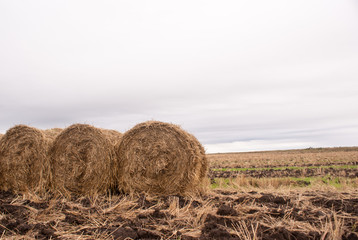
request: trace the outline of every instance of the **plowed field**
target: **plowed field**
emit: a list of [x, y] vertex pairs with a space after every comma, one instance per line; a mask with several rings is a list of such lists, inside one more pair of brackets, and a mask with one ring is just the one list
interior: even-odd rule
[[[358, 239], [358, 183], [357, 176], [358, 148], [341, 149], [286, 151], [271, 152], [259, 153], [245, 153], [229, 154], [229, 159], [221, 158], [226, 154], [220, 154], [220, 160], [214, 155], [209, 155], [211, 167], [209, 174], [211, 181], [207, 194], [192, 197], [174, 196], [150, 196], [143, 194], [132, 196], [121, 194], [94, 197], [74, 196], [70, 199], [50, 196], [42, 197], [30, 194], [22, 195], [4, 191], [0, 192], [0, 239]], [[292, 159], [301, 159], [300, 164], [293, 164]], [[323, 162], [322, 155], [327, 158]]]
[[170, 196], [158, 198], [153, 198], [143, 195], [131, 199], [125, 196], [105, 197], [94, 199], [75, 197], [71, 200], [58, 199], [40, 200], [30, 200], [20, 195], [14, 195], [8, 192], [0, 192], [0, 210], [1, 214], [0, 227], [2, 234], [2, 239], [256, 239], [338, 239], [334, 236], [340, 236], [344, 239], [357, 239], [358, 225], [358, 192], [293, 191], [281, 192], [253, 191], [248, 192], [215, 190], [208, 195], [200, 198], [185, 198], [178, 196]]

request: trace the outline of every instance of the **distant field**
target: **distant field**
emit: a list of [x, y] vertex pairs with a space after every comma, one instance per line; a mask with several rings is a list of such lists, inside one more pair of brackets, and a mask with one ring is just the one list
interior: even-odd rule
[[[267, 219], [271, 222], [266, 226], [271, 226], [266, 230], [255, 228], [255, 220], [248, 220], [246, 225], [234, 228], [238, 233], [239, 239], [358, 239], [358, 197], [358, 147], [340, 147], [336, 148], [313, 148], [298, 150], [270, 151], [238, 153], [208, 154], [210, 168], [209, 175], [212, 190], [222, 192], [229, 200], [234, 194], [226, 191], [236, 192], [245, 191], [251, 194], [260, 193], [261, 197], [255, 199], [244, 197], [232, 202], [237, 202], [249, 212], [256, 213], [253, 209], [249, 209], [248, 204], [254, 204], [255, 208], [262, 207], [258, 212], [263, 212], [266, 208], [269, 213], [259, 216], [255, 215], [256, 219]], [[291, 208], [287, 206], [293, 203], [297, 198], [299, 203], [308, 205], [295, 205]], [[261, 204], [261, 198], [267, 199], [267, 205]], [[285, 193], [284, 199], [279, 197], [279, 193]], [[275, 227], [284, 230], [276, 232]], [[259, 225], [263, 226], [266, 224], [260, 221]], [[335, 207], [338, 202], [342, 207]], [[241, 214], [247, 217], [251, 214]], [[336, 194], [334, 199], [329, 198]], [[310, 196], [306, 200], [304, 196]], [[264, 236], [267, 232], [270, 236]], [[265, 194], [271, 196], [266, 198]]]
[[208, 155], [210, 166], [209, 176], [211, 180], [212, 188], [222, 187], [226, 188], [234, 187], [232, 188], [247, 186], [251, 188], [259, 187], [262, 188], [275, 186], [278, 187], [298, 187], [325, 186], [329, 185], [338, 188], [356, 188], [358, 183], [358, 147], [343, 147], [339, 148], [323, 148], [294, 150], [254, 152], [240, 153], [212, 154]]
[[269, 151], [259, 152], [232, 153], [212, 154], [207, 154], [211, 168], [262, 168], [296, 166], [294, 167], [310, 166], [344, 165], [358, 165], [358, 147], [338, 147], [336, 148], [313, 148], [298, 150]]

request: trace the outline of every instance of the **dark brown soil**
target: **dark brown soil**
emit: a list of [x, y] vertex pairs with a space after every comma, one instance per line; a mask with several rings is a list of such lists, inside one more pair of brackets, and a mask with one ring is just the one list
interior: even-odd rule
[[[0, 192], [0, 235], [5, 239], [15, 237], [19, 238], [24, 237], [36, 239], [242, 239], [245, 234], [252, 238], [254, 234], [259, 239], [319, 239], [330, 234], [325, 224], [334, 223], [335, 219], [341, 219], [342, 239], [358, 239], [358, 192], [336, 193], [320, 191], [289, 192], [285, 193], [263, 192], [236, 192], [217, 190], [201, 198], [193, 199], [176, 196], [150, 198], [144, 195], [133, 198], [123, 195], [110, 198], [105, 196], [94, 199], [74, 197], [70, 200], [49, 198], [41, 201], [33, 201], [20, 195], [15, 195], [9, 192]], [[249, 230], [248, 234], [243, 232], [244, 228]], [[175, 201], [177, 208], [172, 208]]]
[[[358, 161], [348, 161], [346, 162], [334, 162], [322, 164], [307, 163], [303, 164], [296, 164], [293, 166], [298, 167], [312, 167], [331, 166], [338, 166], [349, 165], [354, 166], [358, 165]], [[288, 165], [265, 165], [255, 166], [257, 165], [243, 166], [237, 165], [231, 168], [265, 168], [280, 167], [284, 167]], [[292, 166], [291, 164], [290, 166]]]
[[348, 169], [339, 169], [330, 167], [328, 168], [315, 168], [293, 169], [274, 170], [276, 169], [259, 170], [233, 171], [213, 171], [211, 170], [209, 174], [210, 178], [230, 178], [240, 176], [259, 178], [263, 178], [286, 177], [312, 177], [325, 176], [329, 175], [333, 177], [337, 177], [356, 178], [358, 177], [358, 168]]

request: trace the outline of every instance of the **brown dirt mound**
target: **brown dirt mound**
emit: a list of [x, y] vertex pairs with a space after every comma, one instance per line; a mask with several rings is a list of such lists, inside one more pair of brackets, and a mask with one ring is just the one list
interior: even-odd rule
[[297, 177], [295, 178], [304, 177], [317, 177], [330, 176], [352, 178], [358, 178], [358, 168], [353, 168], [341, 169], [331, 167], [333, 168], [318, 168], [288, 169], [276, 170], [272, 169], [258, 170], [234, 171], [215, 171], [211, 170], [209, 174], [211, 179], [218, 178], [233, 178], [243, 176], [247, 177], [260, 178], [271, 178], [280, 177], [278, 178], [287, 177]]
[[107, 192], [112, 185], [112, 165], [114, 153], [113, 147], [101, 130], [92, 126], [85, 124], [74, 124], [62, 131], [56, 138], [50, 151], [52, 174], [52, 188], [65, 194], [72, 192], [82, 194], [91, 194]]
[[119, 179], [119, 185], [124, 192], [145, 192], [157, 194], [180, 194], [193, 193], [200, 190], [206, 177], [208, 165], [204, 149], [195, 137], [183, 130], [177, 125], [155, 121], [149, 121], [137, 125], [133, 128], [124, 134], [120, 143], [116, 149], [119, 160], [119, 167], [117, 167]]
[[9, 129], [6, 133], [0, 140], [0, 188], [4, 190], [11, 190], [17, 192], [23, 192], [29, 190], [39, 192], [45, 190], [48, 180], [50, 171], [49, 162], [47, 156], [47, 152], [50, 142], [43, 134], [41, 131], [35, 128], [24, 125], [18, 125]]
[[340, 239], [345, 240], [358, 239], [358, 192], [353, 189], [346, 191], [338, 191], [313, 189], [308, 188], [303, 191], [289, 191], [281, 192], [262, 190], [247, 192], [238, 191], [216, 190], [204, 196], [195, 198], [178, 196], [149, 196], [145, 194], [133, 197], [123, 195], [87, 197], [79, 196], [74, 196], [70, 199], [52, 197], [40, 199], [33, 195], [17, 195], [10, 192], [0, 191], [0, 227], [1, 239], [154, 239], [266, 239], [290, 239], [294, 240], [319, 239]]

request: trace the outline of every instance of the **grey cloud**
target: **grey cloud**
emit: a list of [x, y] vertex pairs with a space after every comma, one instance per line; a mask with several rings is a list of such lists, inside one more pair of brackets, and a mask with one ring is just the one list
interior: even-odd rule
[[3, 36], [0, 40], [0, 133], [17, 123], [23, 123], [42, 128], [53, 127], [64, 127], [76, 122], [84, 122], [121, 131], [127, 130], [139, 122], [154, 119], [180, 124], [185, 129], [195, 134], [203, 144], [210, 146], [239, 142], [272, 141], [274, 147], [286, 141], [296, 146], [308, 144], [337, 145], [356, 145], [358, 109], [356, 103], [358, 99], [358, 30], [358, 18], [351, 1], [310, 1], [309, 6], [304, 2], [276, 1], [231, 2], [219, 3], [215, 1], [183, 1], [179, 3], [163, 1], [142, 2], [138, 4], [114, 1], [100, 2], [65, 1], [61, 3], [43, 1], [18, 4], [14, 1], [0, 3], [0, 29]]

